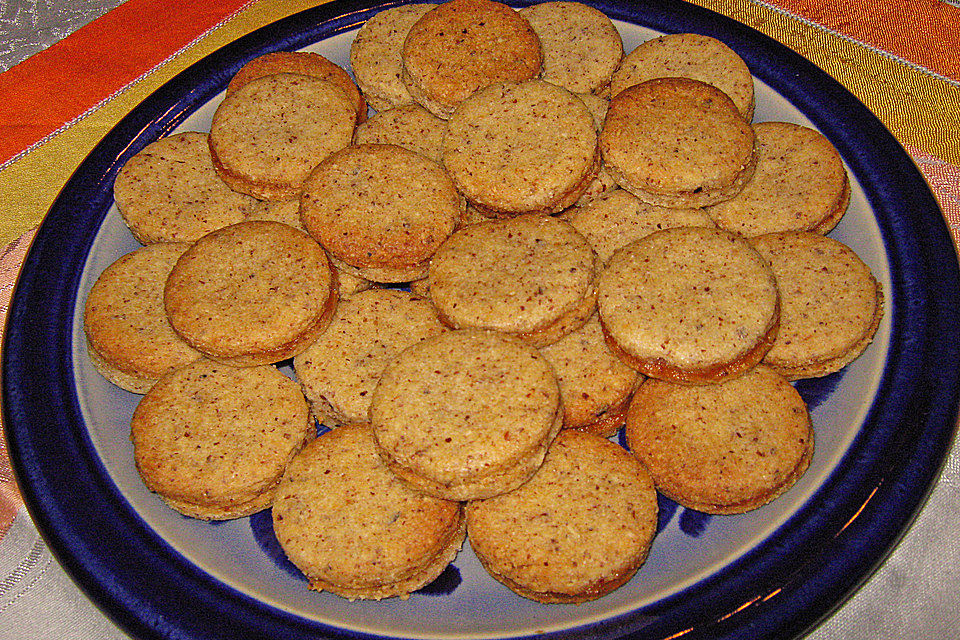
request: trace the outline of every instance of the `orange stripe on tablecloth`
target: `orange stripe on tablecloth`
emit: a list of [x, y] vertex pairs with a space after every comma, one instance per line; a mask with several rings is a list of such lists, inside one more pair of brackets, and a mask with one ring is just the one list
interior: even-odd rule
[[[250, 0], [129, 0], [123, 4], [45, 50], [0, 74], [0, 165], [83, 114], [165, 60], [250, 2]], [[112, 43], [108, 49], [103, 47], [104, 42]]]
[[767, 4], [778, 7], [859, 41], [887, 52], [954, 80], [960, 80], [960, 8], [939, 0], [826, 0], [770, 0]]

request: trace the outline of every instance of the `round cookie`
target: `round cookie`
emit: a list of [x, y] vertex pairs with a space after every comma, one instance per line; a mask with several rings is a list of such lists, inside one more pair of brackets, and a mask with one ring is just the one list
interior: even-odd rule
[[583, 325], [594, 312], [596, 303], [596, 284], [601, 264], [585, 238], [569, 224], [557, 218], [528, 214], [509, 219], [481, 222], [462, 227], [445, 242], [433, 257], [428, 276], [430, 297], [444, 323], [454, 328], [479, 327], [516, 335], [536, 346], [545, 346]]
[[253, 59], [244, 65], [231, 79], [225, 92], [228, 96], [236, 92], [240, 87], [254, 79], [268, 75], [279, 73], [294, 73], [326, 80], [341, 88], [354, 105], [356, 110], [356, 123], [363, 123], [367, 118], [367, 104], [356, 84], [347, 72], [339, 66], [318, 53], [299, 51], [293, 52], [281, 51], [264, 54]]
[[459, 503], [426, 496], [405, 486], [380, 460], [369, 427], [361, 425], [346, 425], [322, 435], [309, 444], [291, 461], [278, 488], [272, 511], [274, 531], [287, 556], [307, 577], [311, 589], [331, 592], [351, 600], [396, 597], [406, 599], [413, 592], [435, 580], [458, 553], [465, 537], [465, 520]]
[[166, 280], [178, 259], [190, 245], [186, 243], [153, 243], [125, 255], [108, 266], [98, 277], [87, 297], [84, 310], [84, 330], [91, 360], [97, 370], [115, 385], [134, 393], [143, 394], [163, 375], [171, 370], [197, 360], [202, 355], [186, 343], [170, 326], [163, 304], [163, 292]]
[[563, 415], [557, 379], [550, 365], [536, 349], [515, 338], [494, 331], [469, 329], [445, 332], [406, 348], [382, 373], [370, 405], [370, 420], [381, 456], [393, 472], [415, 489], [440, 498], [460, 501], [490, 497], [513, 489], [529, 479], [541, 465], [547, 449], [561, 428]]
[[663, 206], [702, 207], [731, 198], [741, 190], [753, 174], [757, 159], [753, 129], [742, 117], [731, 100], [716, 87], [693, 79], [672, 77], [651, 80], [629, 87], [616, 95], [611, 101], [600, 137], [600, 143], [606, 168], [620, 186], [646, 202]]
[[318, 420], [330, 426], [348, 423], [366, 423], [373, 391], [383, 369], [405, 348], [446, 330], [429, 301], [405, 291], [390, 289], [371, 289], [340, 303], [327, 330], [303, 352], [294, 358], [294, 370]]
[[779, 334], [771, 349], [763, 361], [790, 380], [827, 375], [839, 370], [860, 356], [873, 339], [883, 314], [883, 300], [881, 288], [868, 267], [851, 248], [837, 240], [812, 232], [795, 231], [767, 234], [751, 239], [751, 243], [770, 264], [777, 280], [781, 296], [781, 317]]
[[[261, 220], [279, 222], [306, 231], [303, 227], [300, 217], [300, 203], [298, 198], [292, 200], [258, 201], [246, 216], [245, 220], [250, 221]], [[338, 284], [338, 295], [342, 299], [373, 287], [373, 282], [343, 269], [336, 269], [336, 277]]]
[[383, 111], [389, 108], [412, 103], [413, 99], [403, 80], [402, 48], [410, 28], [428, 11], [437, 6], [429, 3], [413, 3], [384, 9], [366, 21], [360, 28], [351, 44], [350, 55], [350, 64], [357, 82], [367, 101], [376, 111]]
[[435, 116], [418, 104], [407, 104], [379, 112], [357, 128], [354, 135], [354, 144], [393, 144], [419, 153], [437, 162], [442, 161], [443, 139], [447, 129], [447, 122]]
[[[601, 158], [601, 165], [597, 174], [575, 204], [582, 205], [618, 187], [612, 175], [606, 169]], [[609, 104], [607, 99], [594, 94], [585, 94], [579, 93], [578, 95], [584, 102], [590, 111], [593, 117], [598, 136], [602, 128]]]
[[202, 359], [166, 374], [143, 396], [132, 416], [131, 430], [136, 466], [147, 487], [158, 494], [172, 507], [190, 517], [219, 520], [247, 516], [270, 506], [277, 486], [290, 459], [314, 433], [306, 401], [297, 384], [271, 366], [237, 368]]
[[713, 514], [732, 514], [745, 512], [770, 502], [791, 487], [806, 471], [813, 453], [814, 437], [807, 408], [799, 394], [786, 379], [762, 363], [740, 377], [713, 385], [684, 385], [648, 378], [636, 392], [628, 412], [625, 429], [628, 446], [650, 472], [659, 491], [685, 507]]
[[336, 277], [322, 248], [304, 232], [281, 223], [262, 221], [248, 221], [229, 226], [203, 237], [184, 253], [172, 270], [164, 289], [164, 305], [172, 327], [192, 346], [215, 360], [238, 366], [274, 363], [292, 357], [307, 347], [328, 325], [338, 300]]
[[764, 122], [754, 124], [758, 151], [756, 170], [741, 192], [729, 200], [708, 207], [706, 211], [720, 226], [745, 236], [756, 236], [766, 233], [799, 230], [825, 234], [834, 228], [846, 212], [850, 198], [849, 178], [838, 151], [823, 134], [811, 128], [787, 122]]
[[253, 79], [225, 98], [214, 114], [209, 137], [210, 147], [217, 173], [234, 190], [265, 200], [284, 200], [298, 197], [303, 182], [315, 166], [327, 156], [351, 143], [356, 121], [356, 105], [339, 86], [328, 80], [292, 73], [277, 73]]
[[[360, 274], [378, 282], [404, 282], [425, 276], [431, 256], [459, 223], [465, 204], [453, 183], [439, 164], [422, 155], [395, 145], [365, 144], [351, 146], [332, 155], [317, 166], [303, 185], [300, 212], [302, 224], [335, 259], [359, 270]], [[389, 279], [386, 270], [397, 271], [396, 279]]]
[[591, 6], [579, 2], [563, 1], [549, 1], [521, 8], [518, 12], [528, 21], [540, 40], [543, 53], [543, 66], [542, 79], [578, 93], [595, 93], [607, 87], [623, 56], [623, 43], [620, 34], [608, 16]]
[[654, 78], [673, 77], [684, 77], [708, 83], [718, 88], [730, 97], [745, 120], [752, 121], [755, 103], [755, 95], [752, 75], [744, 60], [724, 43], [712, 37], [691, 33], [681, 33], [661, 36], [641, 43], [623, 59], [610, 84], [610, 96], [614, 96], [628, 87]]
[[466, 509], [470, 543], [478, 559], [491, 575], [521, 596], [544, 603], [579, 603], [599, 598], [627, 582], [645, 561], [656, 532], [658, 506], [653, 481], [642, 465], [620, 446], [596, 435], [574, 431], [563, 431], [553, 443], [540, 470], [531, 480], [517, 490], [488, 499], [469, 502]]
[[716, 226], [710, 217], [702, 209], [662, 207], [645, 203], [625, 190], [615, 189], [583, 204], [579, 204], [563, 213], [562, 217], [585, 236], [605, 264], [617, 249], [656, 231], [668, 228], [685, 226], [712, 227]]
[[597, 134], [592, 115], [582, 99], [565, 89], [540, 80], [519, 83], [497, 83], [480, 90], [463, 101], [449, 120], [443, 151], [443, 163], [454, 182], [470, 203], [491, 217], [506, 217], [523, 213], [556, 213], [573, 204], [586, 190], [599, 171], [601, 160], [597, 143]]
[[142, 244], [161, 242], [192, 242], [211, 231], [242, 220], [247, 212], [256, 202], [255, 198], [232, 191], [217, 174], [212, 160], [206, 133], [186, 132], [168, 136], [151, 143], [127, 161], [116, 177], [114, 185], [114, 195], [118, 209], [134, 237]]
[[403, 80], [413, 99], [441, 118], [449, 118], [460, 103], [475, 91], [491, 84], [502, 82], [520, 82], [537, 77], [541, 73], [542, 53], [539, 39], [528, 22], [516, 11], [507, 5], [491, 0], [449, 0], [431, 9], [410, 27], [402, 48]]
[[618, 250], [610, 260], [599, 281], [598, 305], [602, 325], [612, 350], [626, 362], [648, 376], [684, 383], [717, 382], [743, 373], [759, 362], [770, 349], [777, 335], [780, 315], [780, 298], [774, 274], [762, 256], [743, 238], [721, 229], [678, 227], [655, 232]]
[[594, 315], [583, 327], [565, 336], [555, 343], [541, 348], [541, 352], [551, 364], [558, 378], [564, 412], [564, 427], [588, 431], [608, 438], [616, 433], [622, 426], [630, 399], [636, 386], [644, 378], [639, 373], [625, 364], [611, 352], [605, 340], [598, 318]]

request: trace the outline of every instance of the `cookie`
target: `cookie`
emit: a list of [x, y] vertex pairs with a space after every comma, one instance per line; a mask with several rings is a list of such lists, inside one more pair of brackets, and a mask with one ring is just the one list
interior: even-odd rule
[[768, 503], [790, 488], [806, 471], [813, 453], [814, 437], [807, 408], [799, 394], [784, 378], [765, 365], [760, 365], [740, 377], [713, 385], [684, 385], [653, 379], [646, 380], [635, 393], [627, 417], [625, 431], [628, 446], [650, 472], [659, 491], [685, 507], [712, 514], [744, 513]]
[[367, 20], [358, 31], [350, 49], [350, 64], [358, 85], [370, 106], [379, 112], [390, 108], [412, 103], [413, 99], [403, 80], [402, 48], [410, 28], [428, 11], [437, 5], [426, 3], [413, 3], [384, 9]]
[[243, 220], [246, 213], [256, 202], [255, 198], [232, 191], [215, 171], [206, 133], [186, 132], [168, 136], [151, 143], [127, 161], [114, 180], [114, 195], [118, 210], [135, 238], [142, 244], [161, 242], [192, 242], [211, 231]]
[[450, 118], [443, 148], [443, 163], [457, 187], [470, 203], [491, 217], [507, 217], [524, 213], [556, 214], [577, 201], [598, 173], [601, 161], [593, 118], [582, 99], [565, 89], [540, 80], [521, 83], [497, 83], [478, 91], [465, 100]]
[[410, 27], [401, 50], [404, 83], [414, 100], [439, 117], [447, 119], [462, 101], [477, 90], [494, 83], [505, 82], [520, 82], [537, 77], [541, 73], [542, 53], [539, 39], [527, 20], [508, 5], [490, 0], [450, 0], [428, 11]]
[[[301, 222], [299, 210], [300, 206], [299, 200], [259, 201], [248, 213], [245, 220], [260, 220], [280, 222], [305, 231]], [[338, 287], [339, 298], [346, 298], [365, 290], [369, 289], [373, 286], [373, 282], [343, 269], [336, 269], [336, 276]]]
[[168, 276], [179, 258], [190, 245], [186, 243], [154, 243], [124, 255], [109, 266], [99, 275], [87, 297], [84, 309], [84, 331], [91, 360], [97, 370], [111, 382], [128, 391], [143, 395], [163, 374], [197, 360], [202, 355], [186, 343], [170, 326], [163, 304], [163, 291]]
[[485, 328], [516, 335], [536, 346], [545, 346], [583, 325], [594, 312], [596, 303], [596, 286], [600, 263], [585, 238], [568, 223], [552, 217], [529, 214], [509, 219], [482, 222], [462, 227], [443, 244], [434, 256], [429, 269], [429, 295], [442, 321], [453, 328]]
[[351, 600], [396, 597], [407, 599], [411, 593], [435, 580], [457, 555], [465, 538], [465, 521], [460, 503], [425, 496], [404, 485], [380, 460], [369, 426], [346, 425], [320, 436], [305, 447], [291, 462], [278, 488], [272, 512], [274, 531], [285, 554], [307, 577], [311, 589], [331, 592]]
[[883, 299], [881, 287], [867, 266], [850, 247], [837, 240], [812, 232], [795, 231], [767, 234], [751, 239], [751, 243], [770, 264], [777, 280], [781, 296], [781, 317], [779, 334], [771, 349], [764, 358], [764, 362], [791, 380], [822, 376], [838, 371], [861, 355], [873, 339], [883, 314]]
[[728, 46], [718, 39], [695, 33], [680, 33], [661, 36], [641, 43], [624, 57], [610, 84], [611, 97], [631, 86], [654, 78], [673, 77], [686, 77], [713, 85], [728, 95], [746, 121], [752, 120], [755, 104], [755, 93], [752, 75], [744, 60]]
[[437, 162], [441, 162], [444, 136], [447, 128], [447, 123], [417, 104], [407, 104], [379, 112], [357, 128], [354, 137], [354, 144], [393, 144], [419, 153]]
[[[337, 260], [359, 270], [360, 275], [377, 282], [404, 282], [425, 276], [431, 256], [459, 223], [465, 204], [453, 183], [439, 164], [422, 155], [395, 145], [366, 144], [351, 146], [334, 154], [316, 167], [304, 184], [300, 208], [301, 221], [310, 234]], [[398, 273], [390, 279], [391, 270]]]
[[541, 465], [547, 449], [561, 428], [563, 415], [557, 379], [550, 365], [535, 348], [515, 338], [494, 331], [469, 329], [445, 332], [406, 348], [382, 373], [371, 400], [370, 420], [381, 456], [389, 468], [414, 489], [441, 498], [460, 501], [490, 497], [513, 489], [529, 479]]
[[646, 375], [682, 383], [709, 383], [740, 375], [758, 363], [769, 350], [777, 336], [780, 314], [780, 298], [774, 274], [764, 258], [742, 237], [720, 229], [692, 227], [679, 227], [655, 232], [620, 249], [612, 257], [600, 277], [598, 303], [602, 326], [612, 350], [626, 362]]
[[520, 15], [527, 19], [540, 41], [543, 53], [543, 65], [542, 79], [578, 93], [595, 93], [607, 87], [624, 54], [622, 38], [610, 18], [596, 8], [579, 2], [561, 1], [549, 1], [518, 9]]
[[[583, 204], [619, 187], [613, 177], [605, 167], [601, 156], [601, 162], [599, 171], [575, 203], [577, 205]], [[589, 109], [593, 117], [598, 136], [601, 130], [610, 103], [606, 98], [593, 94], [577, 94]]]
[[262, 221], [248, 221], [229, 226], [201, 238], [184, 253], [171, 271], [164, 290], [164, 306], [172, 327], [189, 344], [213, 359], [237, 366], [248, 366], [280, 362], [297, 354], [311, 344], [329, 323], [338, 299], [336, 278], [321, 247], [304, 232], [281, 223]]
[[741, 192], [729, 200], [708, 207], [706, 211], [719, 226], [745, 236], [752, 236], [785, 231], [815, 231], [824, 235], [834, 228], [846, 212], [850, 198], [849, 178], [838, 151], [823, 134], [809, 127], [785, 122], [754, 123], [758, 152], [756, 171]]
[[622, 426], [630, 399], [635, 388], [643, 378], [641, 374], [625, 364], [611, 352], [606, 342], [598, 319], [595, 315], [581, 328], [565, 336], [555, 343], [541, 348], [541, 353], [551, 364], [558, 379], [564, 411], [564, 427], [589, 431], [608, 438], [616, 433]]
[[240, 87], [254, 79], [268, 75], [279, 73], [293, 73], [328, 80], [341, 89], [354, 104], [356, 111], [356, 123], [363, 123], [367, 118], [367, 104], [359, 89], [350, 76], [343, 68], [318, 53], [301, 51], [290, 52], [281, 51], [264, 54], [249, 61], [231, 78], [226, 90], [227, 97], [236, 92]]
[[742, 117], [731, 100], [716, 87], [693, 79], [674, 77], [650, 80], [627, 88], [616, 95], [611, 101], [600, 137], [600, 143], [606, 168], [620, 186], [646, 202], [663, 206], [702, 207], [731, 198], [741, 190], [753, 174], [757, 159], [753, 129]]
[[702, 209], [662, 207], [645, 203], [625, 190], [615, 189], [583, 204], [570, 208], [561, 217], [575, 227], [590, 243], [605, 264], [616, 250], [655, 231], [668, 228], [685, 226], [716, 227], [712, 219]]
[[165, 375], [142, 397], [132, 416], [131, 431], [136, 466], [146, 486], [183, 514], [195, 518], [221, 520], [247, 516], [270, 506], [277, 486], [290, 459], [314, 433], [306, 401], [297, 384], [271, 366], [237, 368], [202, 359]]
[[540, 470], [530, 481], [515, 491], [488, 499], [469, 502], [466, 509], [470, 544], [481, 563], [490, 574], [519, 595], [542, 603], [578, 603], [598, 599], [629, 581], [646, 559], [656, 533], [658, 508], [656, 492], [650, 475], [639, 462], [620, 446], [596, 435], [564, 430], [553, 443]]
[[251, 80], [223, 100], [214, 113], [209, 136], [210, 147], [217, 173], [234, 190], [265, 200], [283, 200], [297, 198], [303, 182], [315, 166], [330, 154], [351, 144], [356, 121], [356, 105], [339, 86], [328, 80], [291, 73], [276, 73]]
[[303, 352], [294, 358], [293, 364], [296, 375], [318, 419], [328, 426], [350, 423], [367, 423], [372, 394], [382, 371], [399, 352], [415, 343], [447, 330], [439, 320], [430, 302], [405, 291], [390, 289], [371, 289], [340, 303], [329, 326], [320, 337]]

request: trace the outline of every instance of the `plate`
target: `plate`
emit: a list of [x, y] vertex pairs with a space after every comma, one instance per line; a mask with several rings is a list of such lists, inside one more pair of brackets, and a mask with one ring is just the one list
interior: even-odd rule
[[648, 561], [628, 584], [604, 598], [577, 606], [541, 605], [518, 597], [484, 573], [468, 545], [439, 580], [408, 599], [350, 603], [331, 594], [308, 591], [304, 578], [285, 560], [272, 534], [269, 513], [213, 524], [179, 516], [143, 487], [132, 462], [128, 422], [139, 397], [109, 385], [90, 365], [82, 335], [82, 304], [97, 275], [114, 260], [137, 246], [112, 204], [112, 182], [122, 164], [149, 142], [178, 130], [206, 130], [228, 79], [250, 58], [274, 50], [309, 49], [347, 67], [350, 42], [358, 26], [376, 11], [394, 5], [338, 0], [276, 22], [232, 43], [187, 69], [140, 104], [104, 138], [65, 186], [36, 235], [12, 299], [3, 362], [3, 397], [9, 452], [31, 515], [58, 557], [89, 595], [135, 638], [417, 638], [789, 638], [802, 634], [845, 599], [887, 554], [921, 506], [948, 452], [957, 415], [960, 276], [952, 242], [935, 200], [907, 154], [863, 105], [816, 67], [754, 30], [684, 2], [595, 3], [621, 28], [627, 50], [658, 33], [697, 32], [723, 39], [746, 60], [757, 80], [757, 120], [786, 120], [817, 127], [838, 147], [852, 179], [851, 210], [831, 235], [855, 249], [883, 285], [886, 314], [873, 344], [861, 358], [837, 374], [796, 384], [810, 406], [818, 447], [809, 471], [788, 493], [770, 505], [742, 515], [709, 517], [661, 499], [660, 528]]

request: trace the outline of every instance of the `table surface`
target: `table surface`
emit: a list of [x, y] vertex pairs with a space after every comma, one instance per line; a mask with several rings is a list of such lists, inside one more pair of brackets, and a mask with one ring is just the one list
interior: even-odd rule
[[[960, 536], [960, 447], [955, 446], [925, 507], [893, 553], [858, 592], [808, 636], [817, 640], [844, 638], [948, 638], [960, 635]], [[851, 3], [781, 0], [773, 2], [695, 2], [749, 23], [760, 11], [776, 30], [775, 20], [788, 18], [818, 34], [858, 45], [932, 78], [953, 97], [960, 86], [959, 48], [944, 40], [943, 33], [950, 34], [958, 3], [943, 0]], [[59, 566], [36, 531], [18, 493], [3, 445], [0, 441], [0, 638], [45, 638], [97, 640], [127, 638], [75, 585]], [[28, 57], [43, 51], [123, 3], [116, 0], [70, 0], [53, 3], [0, 2], [0, 71], [23, 68]], [[960, 144], [925, 123], [913, 127], [891, 128], [920, 167], [937, 197], [956, 241], [960, 227]], [[0, 252], [0, 313], [5, 317], [13, 284], [37, 223], [11, 210], [9, 203], [0, 215], [16, 218]], [[253, 21], [286, 14], [276, 1], [253, 3], [234, 2], [238, 9], [264, 12]], [[0, 158], [0, 182], [15, 166], [18, 158]], [[139, 9], [163, 12], [162, 3], [138, 1]], [[941, 37], [912, 37], [924, 33], [941, 33]], [[905, 38], [904, 24], [916, 30]], [[889, 105], [874, 106], [861, 96], [877, 112]], [[286, 9], [287, 14], [310, 4]], [[150, 68], [138, 70], [140, 80]], [[0, 81], [0, 101], [6, 88]], [[833, 72], [822, 60], [813, 60]], [[800, 51], [813, 58], [812, 50]]]

